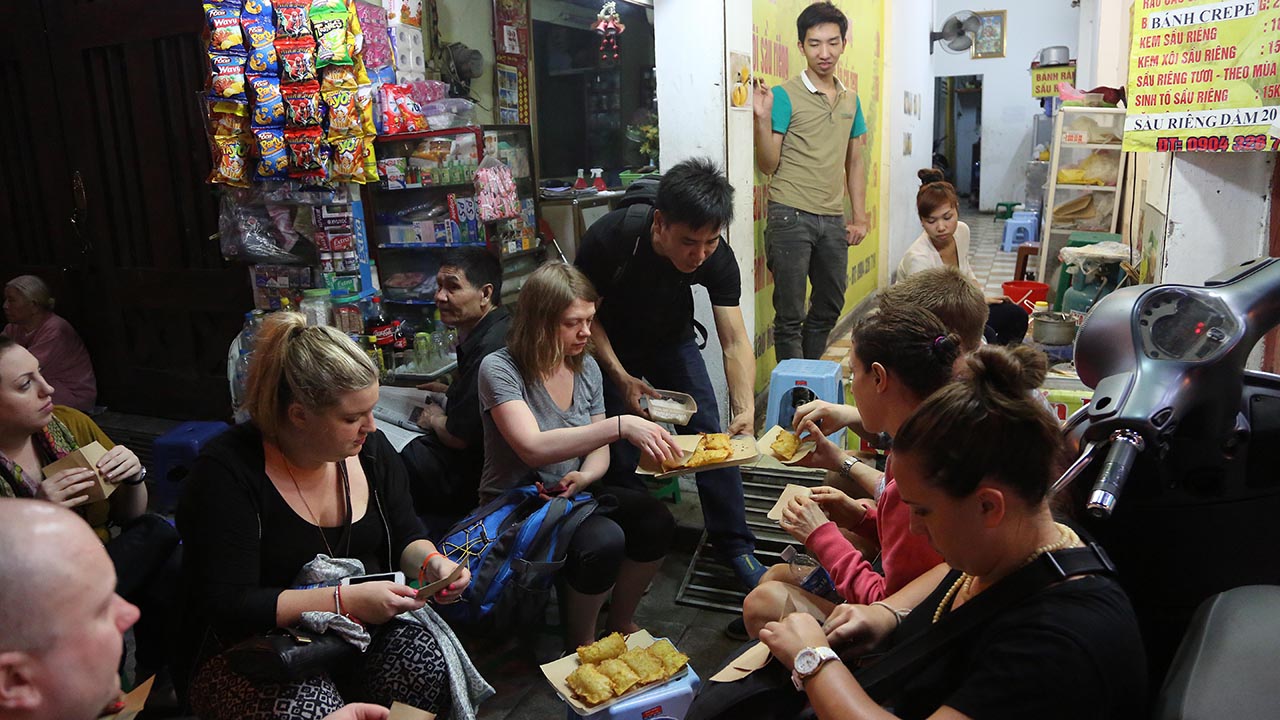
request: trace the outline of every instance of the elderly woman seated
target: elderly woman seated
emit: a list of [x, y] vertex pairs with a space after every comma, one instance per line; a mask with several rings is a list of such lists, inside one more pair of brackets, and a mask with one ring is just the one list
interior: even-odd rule
[[10, 280], [5, 286], [3, 306], [8, 323], [4, 329], [4, 334], [29, 350], [39, 362], [42, 375], [54, 387], [58, 388], [60, 404], [86, 412], [93, 410], [97, 396], [96, 380], [87, 350], [79, 336], [69, 322], [53, 312], [55, 302], [48, 286], [42, 279], [32, 275], [23, 275]]

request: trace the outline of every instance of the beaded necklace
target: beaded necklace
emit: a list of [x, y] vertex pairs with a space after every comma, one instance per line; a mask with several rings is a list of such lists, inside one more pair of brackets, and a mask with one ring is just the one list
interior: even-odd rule
[[[1042, 555], [1048, 553], [1079, 544], [1080, 540], [1076, 533], [1068, 527], [1060, 523], [1054, 523], [1060, 534], [1058, 541], [1036, 548], [1027, 558], [1021, 566], [1026, 566]], [[944, 596], [934, 613], [932, 622], [937, 623], [942, 616], [945, 609], [949, 607], [953, 599], [963, 595], [967, 595], [975, 577], [963, 572]]]

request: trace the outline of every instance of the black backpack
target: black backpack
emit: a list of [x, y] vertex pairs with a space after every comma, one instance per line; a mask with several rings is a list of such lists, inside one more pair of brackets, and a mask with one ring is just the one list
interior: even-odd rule
[[[639, 244], [651, 224], [661, 176], [657, 174], [649, 174], [633, 180], [617, 204], [617, 209], [626, 211], [618, 231], [623, 238], [633, 238], [633, 247], [629, 258], [619, 265], [612, 278], [612, 283], [616, 286], [624, 276], [631, 260], [637, 252]], [[699, 321], [693, 319], [693, 325], [698, 338], [698, 349], [704, 349], [707, 343], [708, 331]]]

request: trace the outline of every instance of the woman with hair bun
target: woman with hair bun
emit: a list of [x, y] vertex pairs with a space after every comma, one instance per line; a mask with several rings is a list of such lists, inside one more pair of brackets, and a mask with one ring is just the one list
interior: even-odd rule
[[47, 382], [58, 390], [58, 404], [84, 412], [92, 412], [97, 398], [96, 379], [88, 352], [80, 337], [67, 320], [54, 313], [55, 301], [47, 284], [39, 277], [32, 275], [22, 275], [9, 280], [4, 287], [4, 309], [7, 322], [3, 333], [29, 351], [39, 361], [41, 373]]
[[760, 638], [787, 668], [795, 668], [797, 655], [805, 655], [795, 676], [819, 718], [890, 717], [883, 707], [904, 718], [1144, 718], [1146, 662], [1131, 604], [1116, 581], [1103, 575], [1077, 574], [1035, 590], [985, 619], [950, 644], [937, 646], [890, 697], [870, 698], [842, 661], [826, 662], [828, 647], [847, 645], [853, 650], [889, 649], [882, 662], [893, 662], [893, 647], [944, 624], [960, 623], [968, 605], [1047, 553], [1082, 546], [1079, 536], [1052, 517], [1047, 497], [1063, 447], [1058, 422], [1031, 393], [1045, 378], [1047, 363], [1042, 354], [1024, 346], [1005, 348], [986, 346], [967, 357], [963, 377], [926, 399], [900, 427], [894, 438], [895, 478], [910, 515], [910, 531], [925, 538], [942, 556], [951, 570], [908, 615], [890, 599], [882, 606], [843, 606], [822, 625], [808, 614], [796, 613], [762, 628]]
[[[982, 287], [969, 263], [970, 229], [967, 224], [959, 220], [958, 196], [953, 185], [944, 181], [941, 171], [932, 168], [918, 170], [918, 176], [922, 183], [917, 195], [917, 211], [923, 230], [901, 259], [895, 277], [896, 283], [920, 271], [932, 268], [949, 267], [956, 268], [982, 291]], [[1028, 323], [1028, 314], [1005, 295], [985, 297], [988, 305], [987, 336], [988, 341], [1004, 345], [1020, 343], [1025, 336]]]
[[[930, 312], [913, 306], [888, 307], [863, 317], [853, 330], [850, 357], [850, 389], [856, 402], [851, 406], [814, 401], [798, 408], [793, 425], [798, 432], [816, 440], [817, 448], [798, 463], [839, 473], [850, 479], [857, 459], [825, 437], [859, 417], [866, 432], [896, 435], [901, 424], [922, 401], [951, 380], [955, 364], [961, 353], [961, 340]], [[814, 487], [808, 497], [796, 497], [785, 507], [780, 527], [807, 548], [831, 576], [832, 587], [843, 601], [865, 604], [880, 601], [943, 562], [925, 540], [909, 533], [907, 508], [902, 505], [894, 479], [894, 462], [891, 455], [877, 495], [877, 507], [869, 507], [833, 487]], [[754, 637], [765, 623], [778, 617], [789, 600], [798, 605], [806, 603], [828, 614], [836, 607], [832, 600], [799, 588], [788, 563], [769, 568], [761, 584], [748, 596], [743, 608], [747, 634]], [[842, 529], [861, 535], [880, 547], [882, 573], [844, 536]]]
[[[320, 555], [360, 560], [367, 575], [398, 571], [427, 583], [446, 577], [458, 566], [436, 550], [414, 512], [406, 472], [393, 446], [376, 427], [372, 412], [378, 398], [378, 372], [365, 353], [334, 327], [307, 326], [302, 314], [281, 312], [270, 315], [257, 337], [250, 366], [245, 406], [252, 420], [220, 435], [206, 446], [187, 481], [176, 518], [185, 544], [185, 569], [193, 627], [186, 633], [198, 652], [190, 696], [192, 708], [205, 720], [252, 718], [321, 718], [353, 698], [385, 705], [397, 700], [436, 714], [451, 709], [451, 717], [468, 717], [485, 688], [452, 634], [399, 619], [400, 614], [421, 610], [425, 603], [410, 586], [385, 579], [344, 586], [299, 584], [300, 571]], [[337, 613], [369, 629], [369, 648], [356, 657], [294, 682], [267, 683], [234, 672], [222, 650], [250, 637], [298, 625], [305, 614], [313, 618], [320, 613]], [[470, 581], [465, 567], [459, 579], [433, 597], [436, 602], [455, 602]], [[469, 675], [468, 683], [450, 682], [451, 670]]]

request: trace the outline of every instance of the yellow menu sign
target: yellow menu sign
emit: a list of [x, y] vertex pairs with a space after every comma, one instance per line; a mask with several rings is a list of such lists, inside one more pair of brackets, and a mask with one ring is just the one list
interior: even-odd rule
[[1076, 74], [1076, 68], [1073, 64], [1047, 67], [1031, 67], [1032, 97], [1037, 98], [1058, 96], [1059, 92], [1057, 87], [1060, 82], [1066, 82], [1074, 86]]
[[1236, 152], [1280, 149], [1280, 78], [1277, 73], [1277, 61], [1280, 57], [1280, 0], [1136, 0], [1123, 149], [1127, 151], [1195, 151]]

